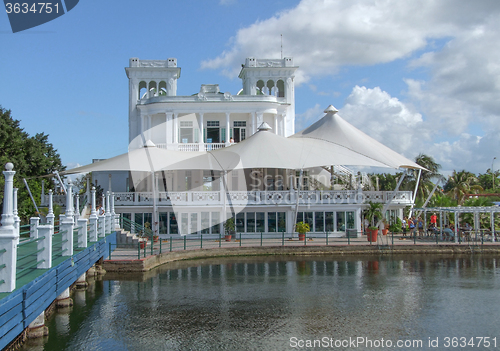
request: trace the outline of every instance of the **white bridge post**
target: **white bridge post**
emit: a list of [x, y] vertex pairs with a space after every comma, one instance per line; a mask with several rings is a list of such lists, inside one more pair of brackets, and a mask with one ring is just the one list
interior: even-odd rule
[[0, 231], [0, 292], [12, 292], [16, 287], [17, 240], [20, 238], [14, 226], [13, 201], [13, 179], [16, 172], [12, 170], [14, 167], [12, 163], [7, 163], [5, 166], [5, 170], [3, 173], [5, 177], [4, 191], [3, 208]]

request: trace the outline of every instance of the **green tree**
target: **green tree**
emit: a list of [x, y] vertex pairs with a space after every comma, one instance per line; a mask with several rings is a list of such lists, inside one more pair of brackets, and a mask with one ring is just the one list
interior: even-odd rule
[[459, 205], [462, 205], [465, 200], [465, 195], [467, 194], [476, 193], [484, 189], [478, 184], [478, 180], [476, 176], [472, 173], [464, 170], [458, 172], [454, 170], [444, 187], [444, 190], [457, 201]]
[[[20, 121], [12, 118], [10, 110], [5, 110], [0, 105], [0, 165], [2, 169], [7, 162], [13, 163], [16, 174], [14, 178], [14, 187], [18, 188], [18, 207], [19, 215], [24, 223], [30, 217], [35, 215], [35, 209], [32, 203], [27, 190], [23, 182], [23, 178], [26, 178], [36, 202], [40, 204], [41, 182], [42, 181], [40, 177], [51, 173], [55, 171], [61, 171], [65, 169], [62, 163], [59, 155], [51, 143], [48, 142], [48, 135], [42, 133], [38, 133], [31, 138], [20, 126]], [[3, 208], [4, 177], [0, 175], [0, 196], [1, 208]], [[52, 182], [46, 182], [46, 189], [51, 188]]]
[[[420, 177], [418, 185], [416, 197], [418, 200], [425, 201], [431, 192], [435, 185], [433, 181], [442, 176], [439, 172], [441, 165], [435, 162], [435, 160], [430, 156], [420, 153], [415, 159], [415, 163], [427, 169], [429, 171], [422, 171]], [[416, 183], [418, 179], [418, 171], [414, 170], [415, 171], [409, 173], [405, 179], [402, 189], [414, 191]]]
[[[477, 176], [478, 182], [479, 185], [484, 189], [486, 193], [495, 193], [496, 189], [500, 188], [500, 184], [498, 178], [498, 177], [500, 173], [498, 170], [492, 173], [491, 169], [488, 169], [485, 174], [480, 174]], [[495, 183], [495, 190], [493, 187], [493, 180]]]

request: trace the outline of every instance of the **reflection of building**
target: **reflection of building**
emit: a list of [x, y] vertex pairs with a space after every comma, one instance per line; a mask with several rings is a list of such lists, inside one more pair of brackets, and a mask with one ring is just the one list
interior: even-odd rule
[[[307, 170], [306, 174], [326, 174], [328, 178], [322, 182], [315, 178], [303, 178], [299, 195], [295, 190], [299, 182], [298, 172], [294, 170], [260, 168], [228, 172], [226, 181], [229, 195], [224, 196], [223, 176], [216, 170], [189, 170], [157, 172], [154, 178], [146, 174], [128, 173], [121, 176], [114, 174], [107, 183], [108, 172], [95, 172], [94, 178], [105, 191], [110, 188], [115, 194], [115, 211], [141, 224], [158, 222], [159, 234], [187, 234], [191, 233], [218, 234], [222, 229], [224, 207], [228, 213], [228, 202], [236, 211], [236, 231], [251, 233], [292, 232], [297, 203], [299, 205], [297, 219], [310, 223], [312, 232], [332, 232], [340, 235], [350, 228], [361, 229], [362, 196], [369, 201], [386, 202], [390, 195], [382, 192], [361, 192], [356, 187], [356, 175], [351, 173], [347, 190], [333, 186], [334, 166], [323, 169]], [[177, 96], [177, 84], [181, 70], [173, 57], [166, 60], [141, 60], [132, 57], [126, 71], [129, 81], [129, 149], [139, 148], [151, 140], [157, 147], [178, 151], [208, 151], [227, 147], [251, 136], [264, 122], [273, 128], [271, 132], [287, 137], [295, 133], [294, 75], [297, 68], [290, 57], [278, 60], [247, 58], [239, 74], [243, 87], [237, 94], [221, 92], [218, 85], [202, 85], [198, 93], [187, 96]], [[400, 192], [391, 208], [400, 209], [411, 202], [410, 192]], [[157, 209], [158, 220], [153, 220], [153, 208]], [[158, 192], [158, 197], [153, 199], [153, 185]]]

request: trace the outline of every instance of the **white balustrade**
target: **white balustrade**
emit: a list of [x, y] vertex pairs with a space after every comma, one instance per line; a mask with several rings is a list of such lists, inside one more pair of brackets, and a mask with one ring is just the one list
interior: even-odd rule
[[[407, 191], [400, 191], [396, 193], [396, 198], [392, 198], [393, 192], [372, 191], [360, 192], [356, 190], [348, 190], [344, 191], [300, 191], [299, 196], [299, 204], [317, 204], [321, 205], [342, 204], [360, 204], [370, 202], [368, 201], [383, 203], [392, 200], [393, 203], [402, 204], [411, 204], [411, 192]], [[278, 205], [295, 204], [297, 193], [294, 191], [230, 191], [228, 194], [228, 200], [231, 204], [236, 206], [255, 205]], [[220, 191], [187, 191], [185, 192], [162, 192], [158, 193], [158, 204], [166, 206], [176, 205], [183, 206], [193, 206], [223, 204], [223, 199]], [[144, 193], [115, 193], [115, 205], [120, 206], [141, 206], [139, 205], [149, 206], [153, 204], [153, 193], [148, 192]]]

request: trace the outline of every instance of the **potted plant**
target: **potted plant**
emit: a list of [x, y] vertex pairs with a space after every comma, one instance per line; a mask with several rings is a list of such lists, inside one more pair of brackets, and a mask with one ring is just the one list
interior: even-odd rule
[[231, 217], [226, 220], [224, 224], [225, 236], [225, 240], [227, 241], [231, 241], [232, 237], [232, 233], [233, 235], [235, 232], [235, 222], [234, 217]]
[[366, 219], [368, 220], [370, 224], [368, 234], [367, 232], [368, 241], [372, 242], [376, 242], [377, 240], [378, 228], [375, 223], [375, 218], [382, 218], [382, 210], [383, 206], [382, 203], [377, 203], [369, 202], [369, 207], [365, 210], [364, 214]]
[[299, 241], [304, 241], [306, 233], [310, 231], [310, 227], [309, 224], [305, 223], [301, 221], [301, 222], [296, 223], [295, 228], [296, 232], [298, 232], [299, 237]]
[[382, 233], [383, 235], [387, 235], [387, 234], [389, 230], [389, 226], [390, 228], [389, 224], [385, 218], [382, 221], [384, 225], [384, 229], [382, 229]]

